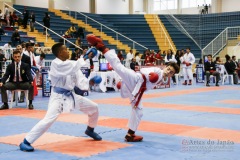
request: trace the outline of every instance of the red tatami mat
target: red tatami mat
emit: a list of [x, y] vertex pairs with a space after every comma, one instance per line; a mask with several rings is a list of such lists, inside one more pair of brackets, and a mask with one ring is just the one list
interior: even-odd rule
[[[153, 132], [163, 134], [185, 136], [197, 138], [208, 139], [211, 137], [212, 139], [221, 140], [229, 140], [238, 143], [240, 143], [240, 132], [238, 131], [223, 129], [209, 128], [193, 126], [177, 124], [172, 124], [159, 122], [155, 122], [141, 121], [141, 122], [138, 129], [139, 130], [147, 132]], [[122, 128], [126, 129], [127, 124], [127, 120], [125, 119], [113, 118], [111, 119], [103, 120], [99, 120], [98, 125], [107, 127], [118, 128]]]
[[[115, 142], [107, 141], [95, 141], [91, 139], [87, 138], [77, 137], [58, 134], [50, 133], [46, 132], [48, 133], [43, 134], [33, 145], [35, 149], [45, 150], [47, 151], [58, 152], [63, 154], [67, 154], [73, 156], [85, 157], [114, 150], [131, 146], [130, 144], [124, 143]], [[17, 135], [2, 137], [0, 137], [0, 143], [2, 143], [14, 145], [19, 145], [22, 141], [24, 139], [25, 133]]]

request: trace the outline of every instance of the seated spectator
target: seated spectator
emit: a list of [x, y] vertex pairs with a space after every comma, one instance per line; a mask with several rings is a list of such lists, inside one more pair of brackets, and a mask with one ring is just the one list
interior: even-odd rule
[[215, 63], [219, 65], [223, 65], [224, 64], [221, 60], [220, 57], [216, 57]]
[[75, 27], [73, 23], [72, 25], [69, 29], [69, 33], [72, 38], [76, 38], [77, 36], [77, 32]]
[[206, 86], [209, 87], [210, 85], [209, 86], [210, 80], [210, 75], [212, 75], [216, 77], [216, 86], [219, 86], [218, 81], [219, 83], [220, 77], [220, 73], [216, 71], [216, 63], [212, 61], [212, 55], [208, 55], [208, 57], [207, 55], [208, 61], [204, 63], [205, 72], [206, 76], [206, 80], [207, 80]]
[[[13, 53], [13, 56], [14, 62], [8, 65], [5, 73], [0, 84], [1, 90], [2, 102], [5, 103], [1, 106], [0, 110], [7, 109], [9, 109], [8, 102], [8, 97], [6, 91], [7, 90], [17, 90], [15, 89], [29, 90], [29, 96], [28, 94], [29, 102], [28, 108], [31, 109], [33, 109], [34, 108], [32, 104], [33, 96], [33, 80], [30, 69], [29, 65], [25, 63], [21, 62], [21, 55], [19, 50], [15, 50]], [[9, 80], [10, 81], [6, 82], [8, 78]]]
[[240, 67], [239, 66], [238, 62], [236, 60], [236, 56], [232, 56], [232, 60], [235, 65], [235, 69], [238, 70], [239, 70]]
[[238, 75], [238, 79], [240, 76], [240, 66], [237, 60], [236, 61], [236, 56], [232, 56], [232, 59], [235, 65], [236, 72]]
[[80, 47], [82, 46], [82, 42], [80, 37], [77, 37], [76, 41], [75, 42], [76, 45]]
[[82, 37], [83, 40], [84, 38], [84, 29], [81, 27], [79, 27], [77, 31], [77, 37]]
[[11, 19], [10, 24], [11, 26], [15, 26], [15, 22], [17, 22], [19, 27], [19, 20], [18, 15], [17, 17], [15, 10], [10, 16], [10, 21]]
[[228, 55], [225, 56], [226, 60], [226, 63], [224, 65], [226, 69], [226, 72], [227, 70], [228, 74], [233, 75], [234, 83], [234, 84], [238, 84], [238, 75], [237, 75], [235, 63], [232, 61], [230, 56]]
[[64, 36], [62, 37], [67, 38], [71, 38], [69, 28], [64, 34]]
[[17, 28], [16, 30], [15, 28], [15, 33], [14, 31], [11, 38], [13, 46], [16, 46], [16, 42], [20, 42], [18, 43], [21, 44], [21, 40], [20, 35]]

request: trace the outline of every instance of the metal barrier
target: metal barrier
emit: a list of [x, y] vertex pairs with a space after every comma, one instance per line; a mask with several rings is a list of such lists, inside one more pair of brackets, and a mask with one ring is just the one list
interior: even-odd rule
[[221, 50], [223, 50], [226, 45], [227, 45], [227, 41], [231, 39], [237, 39], [240, 34], [240, 26], [236, 26], [238, 27], [228, 27], [224, 30], [215, 38], [205, 47], [202, 50], [202, 56], [205, 55], [211, 54], [214, 58]]

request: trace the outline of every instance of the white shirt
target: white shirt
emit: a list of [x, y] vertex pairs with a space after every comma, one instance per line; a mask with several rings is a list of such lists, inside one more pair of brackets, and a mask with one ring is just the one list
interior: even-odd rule
[[129, 52], [126, 57], [126, 61], [125, 66], [128, 68], [130, 68], [130, 64], [133, 57], [133, 54]]
[[136, 58], [136, 61], [140, 67], [141, 65], [141, 60], [139, 56], [134, 57]]
[[5, 45], [4, 43], [3, 49], [11, 49], [12, 48], [11, 45], [10, 46], [7, 42]]
[[42, 60], [41, 61], [40, 56], [36, 56], [35, 59], [36, 64], [39, 70], [40, 69], [43, 67], [45, 67], [45, 60], [44, 59]]
[[16, 78], [18, 78], [16, 76], [18, 71], [19, 75], [19, 79], [20, 83], [22, 80], [20, 71], [21, 61], [18, 63], [18, 66], [17, 65], [16, 61], [15, 63], [14, 61], [15, 65], [15, 73], [13, 81], [16, 82]]
[[167, 59], [167, 54], [165, 57], [165, 63], [172, 62], [177, 63], [176, 58], [175, 60], [175, 55], [171, 55], [173, 56], [169, 59]]

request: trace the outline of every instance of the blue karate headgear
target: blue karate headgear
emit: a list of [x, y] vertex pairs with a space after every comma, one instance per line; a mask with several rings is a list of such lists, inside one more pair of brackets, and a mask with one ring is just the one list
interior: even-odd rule
[[92, 51], [93, 54], [93, 58], [94, 57], [96, 56], [98, 52], [96, 48], [90, 48], [90, 50], [89, 48], [83, 58], [86, 59], [88, 59], [88, 53], [89, 55]]

